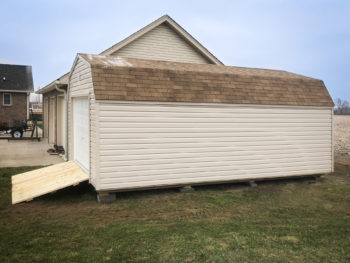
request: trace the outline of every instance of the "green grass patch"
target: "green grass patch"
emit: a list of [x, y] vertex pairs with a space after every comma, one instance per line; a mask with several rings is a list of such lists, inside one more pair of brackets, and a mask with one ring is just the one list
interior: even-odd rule
[[32, 170], [35, 169], [41, 168], [42, 166], [34, 166], [30, 167], [16, 167], [0, 168], [0, 209], [7, 205], [11, 203], [11, 176], [14, 175], [21, 173], [27, 172]]
[[10, 206], [10, 176], [39, 167], [4, 168], [0, 170], [0, 262], [350, 262], [350, 181], [346, 174], [350, 172], [349, 166], [338, 166], [335, 174], [327, 176], [325, 181], [298, 180], [275, 181], [262, 183], [256, 188], [234, 184], [199, 187], [193, 193], [180, 193], [175, 189], [119, 193], [116, 203], [108, 204], [98, 204], [93, 189], [87, 184], [83, 184], [56, 192], [27, 203]]
[[43, 121], [37, 121], [37, 126], [42, 129], [43, 129]]

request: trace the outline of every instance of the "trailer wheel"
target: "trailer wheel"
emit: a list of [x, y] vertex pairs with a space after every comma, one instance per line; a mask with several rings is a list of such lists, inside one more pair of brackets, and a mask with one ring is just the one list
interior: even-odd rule
[[21, 138], [23, 134], [20, 130], [17, 130], [12, 132], [12, 137], [15, 138]]

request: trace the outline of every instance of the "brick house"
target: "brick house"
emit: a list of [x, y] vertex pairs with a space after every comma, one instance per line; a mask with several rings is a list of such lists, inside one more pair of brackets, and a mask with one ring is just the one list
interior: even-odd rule
[[15, 120], [25, 120], [29, 118], [29, 99], [30, 93], [34, 91], [33, 84], [32, 71], [31, 66], [18, 65], [0, 64], [0, 97], [1, 101], [0, 106], [0, 126], [11, 126]]

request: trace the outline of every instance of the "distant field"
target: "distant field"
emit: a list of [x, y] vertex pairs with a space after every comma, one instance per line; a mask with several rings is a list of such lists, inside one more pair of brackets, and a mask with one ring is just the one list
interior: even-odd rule
[[350, 155], [350, 115], [334, 115], [333, 123], [334, 139], [334, 149], [336, 154], [344, 155], [345, 154]]
[[0, 262], [202, 262], [350, 262], [350, 158], [343, 157], [337, 160], [335, 173], [327, 176], [325, 181], [315, 182], [311, 179], [266, 182], [261, 184], [256, 188], [251, 188], [245, 185], [234, 184], [200, 187], [193, 193], [180, 193], [176, 190], [166, 190], [135, 192], [119, 194], [117, 201], [111, 204], [97, 204], [94, 192], [87, 184], [57, 192], [32, 201], [14, 206], [10, 206], [10, 176], [17, 173], [34, 169], [29, 167], [0, 169]]

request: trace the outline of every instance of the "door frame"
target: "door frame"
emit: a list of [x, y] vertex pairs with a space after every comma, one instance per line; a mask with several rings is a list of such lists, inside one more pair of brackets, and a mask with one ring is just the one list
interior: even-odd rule
[[57, 101], [56, 96], [53, 96], [48, 98], [49, 103], [48, 112], [48, 140], [49, 144], [56, 144], [57, 142], [56, 130], [57, 114]]
[[43, 102], [43, 133], [43, 137], [47, 138], [47, 142], [49, 139], [48, 140], [49, 134], [49, 99], [48, 97], [44, 97]]
[[64, 95], [58, 95], [57, 98], [57, 137], [56, 142], [57, 140], [57, 145], [62, 146], [65, 148], [66, 144], [66, 100]]

